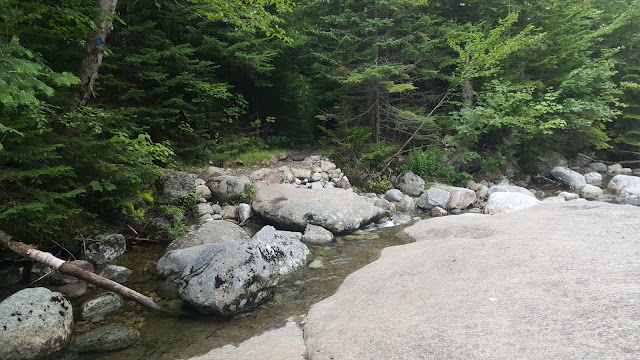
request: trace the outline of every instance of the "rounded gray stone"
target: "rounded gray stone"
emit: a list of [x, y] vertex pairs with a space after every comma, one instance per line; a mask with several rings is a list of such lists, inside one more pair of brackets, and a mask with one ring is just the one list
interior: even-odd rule
[[60, 293], [51, 291], [45, 288], [27, 288], [14, 294], [0, 303], [0, 359], [7, 360], [20, 360], [39, 359], [53, 357], [67, 345], [71, 337], [73, 320], [73, 313], [71, 303]]
[[395, 189], [391, 189], [385, 192], [385, 198], [387, 201], [394, 202], [399, 202], [403, 200], [404, 199], [404, 195], [401, 190]]

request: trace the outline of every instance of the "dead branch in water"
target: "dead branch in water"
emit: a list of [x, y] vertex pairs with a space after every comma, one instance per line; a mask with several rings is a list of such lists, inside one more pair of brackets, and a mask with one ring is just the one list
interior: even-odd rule
[[50, 253], [41, 251], [30, 245], [20, 242], [10, 241], [10, 236], [0, 230], [0, 244], [18, 254], [30, 260], [57, 270], [64, 274], [86, 281], [101, 288], [112, 291], [138, 303], [153, 311], [164, 310], [161, 306], [154, 302], [151, 298], [111, 280], [85, 270], [77, 266], [68, 263]]

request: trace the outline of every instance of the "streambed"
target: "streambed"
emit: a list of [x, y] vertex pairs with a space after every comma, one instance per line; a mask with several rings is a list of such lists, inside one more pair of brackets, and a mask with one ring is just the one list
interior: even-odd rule
[[[311, 305], [333, 294], [347, 275], [378, 258], [383, 248], [408, 243], [408, 239], [402, 235], [403, 226], [370, 230], [359, 234], [340, 237], [330, 246], [309, 246], [312, 254], [308, 266], [295, 272], [279, 285], [274, 297], [264, 305], [252, 311], [231, 317], [224, 317], [204, 315], [183, 307], [171, 313], [149, 313], [128, 301], [123, 311], [110, 320], [128, 321], [128, 325], [140, 328], [141, 340], [139, 345], [116, 352], [79, 354], [67, 353], [63, 359], [102, 359], [106, 360], [145, 359], [183, 359], [204, 354], [213, 349], [228, 344], [238, 344], [267, 330], [283, 326], [289, 317], [306, 314]], [[133, 269], [135, 274], [127, 284], [133, 288], [146, 293], [155, 291], [162, 283], [161, 279], [150, 273], [149, 268], [163, 255], [166, 244], [134, 247], [119, 259], [118, 264]]]

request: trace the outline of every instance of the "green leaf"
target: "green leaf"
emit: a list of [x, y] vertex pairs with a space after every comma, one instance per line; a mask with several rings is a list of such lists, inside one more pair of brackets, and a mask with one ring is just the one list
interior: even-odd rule
[[102, 185], [99, 182], [94, 180], [95, 181], [91, 181], [89, 184], [92, 188], [95, 191], [102, 192], [104, 189]]

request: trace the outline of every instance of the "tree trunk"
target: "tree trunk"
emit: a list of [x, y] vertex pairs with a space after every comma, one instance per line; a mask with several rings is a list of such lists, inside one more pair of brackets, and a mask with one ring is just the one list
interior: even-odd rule
[[94, 85], [98, 75], [98, 71], [101, 65], [105, 48], [106, 40], [112, 29], [112, 15], [115, 14], [116, 5], [118, 0], [99, 0], [99, 12], [95, 21], [96, 25], [96, 29], [90, 32], [85, 47], [85, 55], [82, 62], [79, 75], [81, 84], [76, 95], [77, 104], [80, 106], [85, 106], [92, 94]]
[[54, 256], [50, 253], [45, 252], [38, 250], [32, 246], [19, 242], [7, 241], [3, 244], [9, 249], [26, 258], [59, 271], [64, 274], [83, 280], [105, 289], [110, 290], [136, 302], [146, 307], [151, 310], [163, 310], [163, 308], [157, 304], [150, 298], [118, 283], [80, 268]]
[[[462, 87], [462, 101], [465, 106], [470, 107], [473, 105], [474, 98], [473, 93], [473, 86], [472, 79], [470, 78], [465, 78]], [[466, 63], [469, 64], [470, 60], [471, 59], [467, 58]]]

